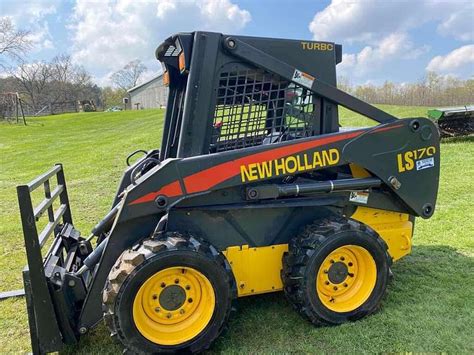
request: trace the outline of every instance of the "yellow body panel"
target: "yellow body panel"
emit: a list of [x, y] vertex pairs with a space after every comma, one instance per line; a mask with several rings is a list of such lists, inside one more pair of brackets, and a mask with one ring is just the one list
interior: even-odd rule
[[283, 253], [288, 251], [288, 244], [280, 244], [266, 247], [251, 248], [247, 245], [230, 247], [223, 252], [230, 264], [237, 283], [238, 293], [239, 297], [276, 291], [282, 290], [283, 286], [280, 274], [282, 267], [282, 263]]
[[411, 252], [413, 228], [413, 224], [409, 219], [409, 215], [404, 213], [394, 212], [365, 207], [357, 207], [356, 212], [350, 217], [369, 226], [376, 231], [387, 244], [389, 248], [388, 251], [393, 260], [395, 261], [408, 254]]
[[[389, 247], [389, 253], [393, 260], [395, 261], [410, 253], [412, 244], [413, 224], [409, 219], [409, 215], [407, 214], [359, 206], [351, 217], [371, 227], [382, 237]], [[355, 164], [350, 164], [350, 168], [353, 176], [359, 178], [369, 177], [370, 173], [363, 168]]]
[[352, 174], [354, 178], [360, 178], [369, 177], [371, 176], [369, 172], [363, 168], [355, 164], [349, 164], [350, 169]]
[[[283, 253], [289, 250], [287, 243], [265, 247], [251, 248], [247, 245], [229, 247], [223, 252], [230, 264], [237, 284], [238, 292], [239, 297], [264, 293], [278, 291], [282, 290], [283, 286], [280, 274], [282, 267], [282, 261]], [[413, 224], [409, 219], [409, 215], [407, 214], [376, 209], [364, 207], [358, 207], [356, 212], [350, 217], [369, 226], [376, 231], [387, 244], [389, 254], [395, 262], [396, 261], [411, 252], [411, 241], [413, 229]]]

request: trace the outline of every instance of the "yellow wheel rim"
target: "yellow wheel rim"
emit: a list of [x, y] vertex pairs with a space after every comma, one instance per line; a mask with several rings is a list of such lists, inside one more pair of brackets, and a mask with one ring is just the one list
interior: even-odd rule
[[178, 345], [190, 340], [200, 334], [210, 322], [215, 308], [215, 296], [213, 288], [209, 280], [201, 273], [193, 268], [185, 267], [171, 267], [158, 272], [145, 281], [136, 294], [133, 305], [133, 317], [136, 327], [143, 336], [154, 343], [162, 345]]
[[316, 281], [317, 294], [322, 303], [331, 310], [337, 312], [349, 312], [354, 310], [361, 306], [370, 296], [376, 284], [377, 271], [376, 264], [372, 256], [365, 248], [354, 245], [347, 245], [338, 248], [331, 252], [324, 260], [319, 269]]

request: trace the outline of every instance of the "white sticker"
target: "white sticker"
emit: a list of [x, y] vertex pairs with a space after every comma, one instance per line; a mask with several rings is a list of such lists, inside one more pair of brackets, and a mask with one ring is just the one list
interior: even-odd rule
[[421, 170], [434, 167], [435, 165], [434, 161], [434, 157], [429, 157], [431, 158], [427, 158], [420, 160], [416, 161], [416, 168], [417, 170]]
[[367, 204], [369, 196], [369, 193], [367, 192], [362, 192], [352, 191], [350, 194], [349, 201], [363, 204]]
[[293, 81], [307, 88], [311, 89], [312, 86], [315, 79], [314, 77], [308, 74], [297, 69], [295, 69], [292, 80]]

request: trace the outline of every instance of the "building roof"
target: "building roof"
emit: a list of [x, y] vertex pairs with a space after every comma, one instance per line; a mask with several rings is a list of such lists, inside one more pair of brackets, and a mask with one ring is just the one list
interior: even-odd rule
[[128, 93], [130, 93], [149, 84], [153, 82], [158, 79], [160, 79], [163, 75], [163, 73], [162, 73], [157, 76], [141, 84], [135, 86], [127, 90]]

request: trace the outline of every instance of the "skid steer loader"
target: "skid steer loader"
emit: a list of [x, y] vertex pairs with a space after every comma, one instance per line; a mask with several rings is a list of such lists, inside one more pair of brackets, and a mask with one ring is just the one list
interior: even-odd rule
[[[224, 35], [219, 33], [195, 32], [172, 35], [159, 46], [155, 54], [164, 67], [163, 81], [170, 89], [160, 150], [137, 151], [131, 155], [108, 214], [84, 238], [74, 227], [62, 165], [57, 165], [27, 185], [17, 186], [28, 264], [23, 273], [33, 353], [52, 352], [77, 341], [103, 319], [113, 336], [132, 352], [199, 352], [207, 349], [226, 327], [233, 299], [283, 290], [294, 309], [315, 325], [335, 325], [360, 319], [377, 311], [386, 290], [392, 262], [410, 253], [415, 217], [431, 218], [436, 206], [440, 160], [438, 129], [426, 118], [396, 118], [336, 88], [336, 64], [341, 61], [342, 47], [333, 43]], [[348, 129], [339, 126], [338, 105], [361, 114], [379, 123], [372, 128]], [[30, 193], [44, 187], [45, 199], [35, 206]], [[49, 218], [44, 228], [39, 228], [36, 222], [44, 214]], [[139, 151], [144, 155], [130, 162]]]

